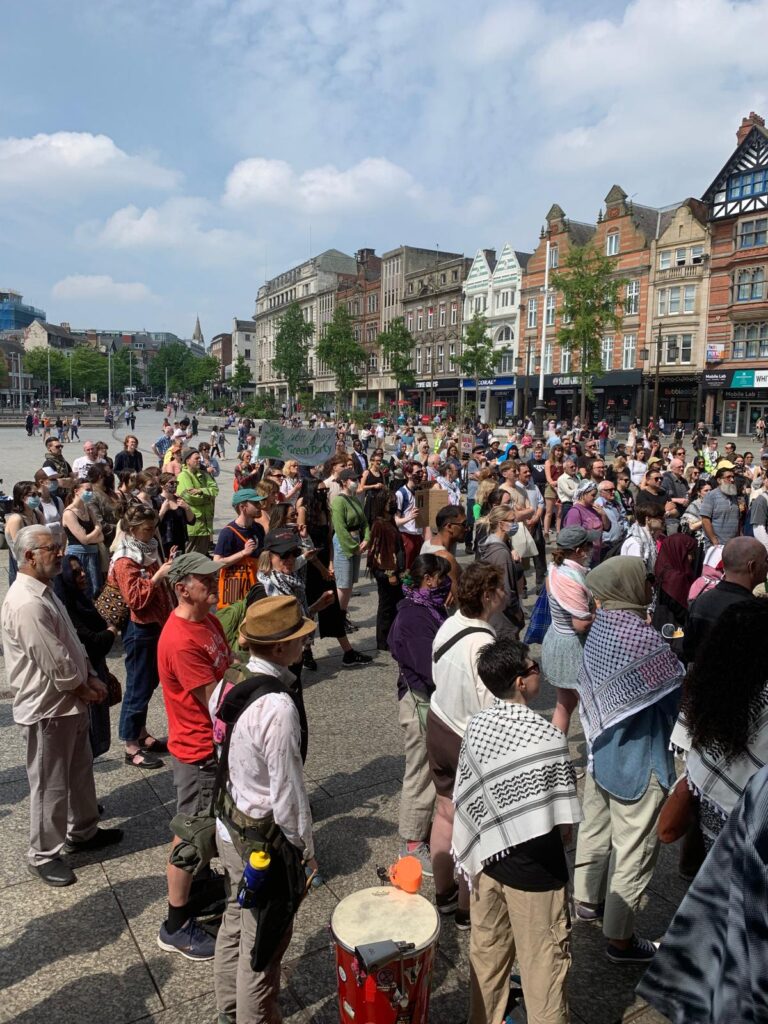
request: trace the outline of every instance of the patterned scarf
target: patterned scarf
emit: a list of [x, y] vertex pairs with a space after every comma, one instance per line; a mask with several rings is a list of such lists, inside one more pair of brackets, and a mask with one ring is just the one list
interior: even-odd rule
[[155, 539], [147, 543], [140, 541], [128, 534], [123, 533], [117, 542], [110, 563], [110, 568], [113, 568], [116, 561], [122, 558], [128, 558], [136, 562], [141, 566], [146, 567], [161, 561], [159, 554], [157, 540]]
[[632, 538], [637, 542], [640, 547], [642, 559], [648, 572], [653, 572], [655, 565], [657, 553], [656, 545], [647, 527], [642, 526], [636, 522], [629, 527], [625, 540]]
[[453, 829], [452, 852], [458, 868], [471, 884], [487, 863], [500, 858], [520, 844], [549, 833], [556, 825], [577, 823], [583, 819], [576, 791], [575, 776], [565, 735], [527, 706], [496, 699], [492, 705], [471, 718], [461, 748], [454, 792], [456, 811]]
[[[590, 748], [602, 733], [659, 701], [681, 686], [685, 670], [658, 631], [649, 625], [635, 612], [623, 610], [609, 611], [600, 609], [597, 613], [586, 640], [583, 661], [578, 680], [581, 719]], [[631, 558], [616, 557], [610, 562], [635, 561]]]
[[305, 588], [302, 582], [296, 575], [280, 572], [272, 569], [269, 573], [257, 572], [257, 579], [264, 587], [268, 597], [282, 595], [295, 597], [299, 601], [304, 616], [311, 617], [309, 612]]
[[450, 591], [451, 580], [443, 580], [436, 588], [416, 588], [404, 583], [402, 588], [405, 599], [426, 608], [439, 627], [442, 625], [446, 618], [445, 602]]

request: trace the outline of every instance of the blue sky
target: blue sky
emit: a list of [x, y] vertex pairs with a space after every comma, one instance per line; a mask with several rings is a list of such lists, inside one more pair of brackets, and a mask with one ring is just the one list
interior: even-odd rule
[[4, 0], [0, 4], [0, 287], [15, 287], [53, 319], [82, 327], [170, 330], [188, 337], [199, 312], [206, 339], [230, 327], [232, 316], [249, 317], [261, 282], [314, 251], [374, 246], [379, 253], [404, 242], [472, 254], [480, 247], [533, 249], [549, 205], [557, 201], [573, 219], [593, 220], [613, 182], [640, 202], [658, 206], [703, 192], [733, 149], [737, 124], [752, 109], [768, 116], [765, 40], [768, 36], [768, 0], [635, 0], [631, 3], [527, 0], [371, 0], [84, 0]]

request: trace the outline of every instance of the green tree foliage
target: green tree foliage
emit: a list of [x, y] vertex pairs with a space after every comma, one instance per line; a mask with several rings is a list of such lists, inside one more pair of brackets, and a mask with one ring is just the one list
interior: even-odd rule
[[232, 387], [237, 389], [238, 391], [252, 382], [252, 373], [243, 356], [240, 353], [237, 357], [230, 382]]
[[475, 409], [479, 408], [480, 387], [479, 383], [480, 379], [494, 376], [498, 352], [494, 350], [492, 339], [487, 334], [487, 319], [481, 314], [476, 312], [465, 330], [462, 342], [462, 353], [454, 359], [464, 376], [473, 377], [475, 381]]
[[585, 418], [587, 397], [593, 397], [592, 376], [602, 374], [601, 346], [603, 335], [621, 328], [622, 318], [620, 292], [627, 284], [627, 279], [616, 276], [616, 261], [604, 255], [592, 245], [571, 248], [559, 272], [552, 276], [551, 283], [562, 295], [562, 325], [557, 333], [558, 343], [565, 349], [579, 354], [579, 371], [581, 378], [581, 420]]
[[162, 346], [149, 364], [148, 379], [153, 388], [165, 394], [166, 378], [166, 367], [168, 371], [168, 389], [172, 392], [201, 391], [220, 376], [220, 364], [214, 356], [194, 356], [186, 346], [179, 342], [175, 342]]
[[412, 368], [412, 358], [415, 342], [412, 334], [406, 327], [402, 316], [391, 321], [389, 328], [379, 334], [378, 341], [382, 349], [382, 353], [390, 368], [391, 373], [398, 385], [398, 395], [403, 389], [414, 386], [415, 378]]
[[339, 304], [334, 311], [333, 318], [326, 328], [325, 334], [317, 344], [317, 356], [331, 371], [335, 375], [336, 391], [335, 395], [337, 417], [342, 408], [349, 408], [353, 391], [361, 385], [360, 367], [365, 365], [366, 352], [354, 336], [352, 317], [345, 306]]
[[52, 389], [58, 387], [68, 386], [69, 373], [67, 359], [61, 352], [55, 349], [38, 348], [27, 351], [22, 358], [24, 372], [31, 374], [40, 394], [47, 402], [48, 398], [47, 388], [48, 384], [48, 361], [50, 352], [50, 377]]
[[308, 359], [309, 344], [314, 332], [314, 324], [305, 320], [298, 302], [293, 302], [278, 322], [278, 328], [275, 338], [275, 353], [272, 363], [274, 376], [287, 382], [289, 411], [291, 411], [297, 395], [306, 388], [309, 378], [307, 365]]

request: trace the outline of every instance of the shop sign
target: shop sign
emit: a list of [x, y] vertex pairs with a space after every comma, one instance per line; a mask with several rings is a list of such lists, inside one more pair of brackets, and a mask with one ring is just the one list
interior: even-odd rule
[[690, 386], [668, 387], [664, 388], [663, 393], [664, 397], [692, 397], [696, 395], [697, 389], [695, 385]]
[[726, 345], [710, 343], [706, 348], [706, 362], [715, 362], [723, 360], [725, 358], [726, 350]]
[[439, 381], [435, 380], [434, 381], [427, 380], [423, 381], [416, 381], [414, 386], [418, 389], [428, 389], [437, 388], [439, 384]]
[[753, 388], [755, 385], [755, 374], [754, 370], [737, 370], [732, 373], [731, 387], [735, 389], [738, 388]]
[[705, 371], [703, 375], [703, 383], [704, 387], [713, 388], [720, 388], [727, 387], [729, 383], [731, 375], [730, 371], [714, 371], [716, 372]]
[[742, 389], [737, 390], [726, 390], [724, 393], [724, 399], [750, 400], [762, 398], [766, 397], [756, 390], [754, 389]]
[[581, 377], [577, 375], [578, 376], [556, 376], [552, 378], [552, 386], [556, 387], [575, 386], [580, 386], [581, 382]]

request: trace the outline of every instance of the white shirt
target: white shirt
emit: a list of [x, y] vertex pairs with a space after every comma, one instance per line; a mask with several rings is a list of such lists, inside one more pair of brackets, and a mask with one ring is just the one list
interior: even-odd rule
[[[256, 819], [272, 813], [274, 820], [291, 843], [304, 851], [307, 858], [314, 857], [311, 813], [304, 777], [300, 748], [300, 728], [298, 710], [288, 693], [265, 694], [249, 706], [241, 715], [234, 727], [229, 747], [229, 791], [239, 810]], [[290, 671], [253, 655], [247, 665], [251, 673], [272, 676], [286, 683], [293, 683], [293, 677]], [[222, 683], [218, 684], [209, 700], [209, 713], [214, 720]], [[225, 841], [231, 841], [224, 825], [217, 820], [217, 835]]]
[[468, 617], [458, 611], [443, 623], [435, 636], [432, 647], [433, 654], [460, 631], [470, 627], [481, 628], [487, 632], [472, 633], [456, 643], [433, 665], [433, 678], [435, 690], [431, 698], [431, 710], [446, 725], [459, 736], [463, 737], [470, 718], [479, 711], [491, 705], [494, 697], [481, 681], [476, 668], [477, 660], [481, 649], [494, 641], [495, 631], [490, 624], [482, 620]]
[[78, 458], [73, 462], [72, 467], [73, 473], [80, 479], [85, 479], [89, 469], [97, 464], [99, 460], [92, 459], [84, 455]]
[[627, 463], [627, 468], [630, 473], [632, 483], [636, 486], [640, 486], [648, 470], [648, 466], [647, 461], [631, 459]]
[[87, 681], [90, 669], [86, 653], [65, 608], [48, 585], [25, 573], [19, 573], [4, 599], [1, 614], [6, 675], [14, 695], [13, 712], [14, 721], [21, 725], [31, 725], [43, 719], [84, 713], [87, 705], [71, 692]]

